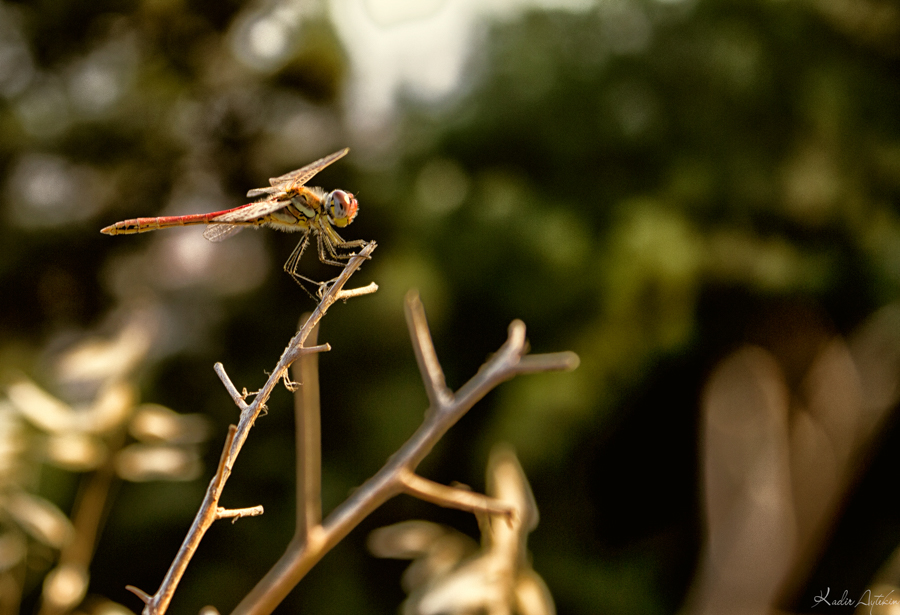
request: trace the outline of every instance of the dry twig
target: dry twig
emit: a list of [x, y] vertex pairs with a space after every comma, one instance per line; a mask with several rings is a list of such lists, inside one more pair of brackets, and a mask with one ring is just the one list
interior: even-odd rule
[[330, 550], [370, 513], [394, 495], [405, 493], [440, 505], [480, 513], [505, 515], [511, 521], [515, 512], [508, 503], [461, 488], [441, 485], [414, 474], [417, 466], [443, 436], [475, 403], [500, 383], [522, 373], [575, 369], [579, 358], [572, 352], [526, 356], [525, 325], [519, 320], [510, 324], [508, 340], [463, 387], [454, 393], [446, 385], [418, 295], [412, 292], [407, 295], [406, 315], [414, 349], [430, 403], [422, 424], [385, 465], [321, 522], [321, 447], [316, 353], [331, 349], [327, 344], [307, 347], [306, 341], [316, 342], [316, 327], [329, 306], [336, 301], [374, 292], [376, 285], [346, 291], [342, 289], [348, 278], [369, 256], [376, 246], [372, 242], [351, 259], [333, 284], [325, 289], [318, 307], [305, 321], [288, 345], [264, 386], [256, 393], [252, 403], [233, 384], [219, 363], [215, 370], [241, 413], [239, 424], [231, 427], [220, 462], [196, 518], [157, 593], [151, 596], [136, 588], [129, 588], [145, 602], [144, 615], [163, 615], [190, 559], [209, 526], [218, 518], [235, 518], [261, 513], [261, 507], [227, 510], [217, 507], [220, 495], [246, 437], [277, 383], [283, 379], [290, 390], [295, 390], [287, 374], [291, 365], [299, 359], [294, 377], [303, 384], [297, 395], [297, 526], [295, 535], [280, 559], [237, 607], [233, 613], [259, 615], [271, 613], [304, 575]]
[[283, 379], [288, 382], [287, 374], [291, 364], [304, 354], [314, 353], [331, 349], [326, 345], [306, 348], [304, 342], [332, 304], [339, 300], [374, 292], [378, 287], [373, 284], [363, 288], [347, 291], [342, 290], [350, 277], [370, 256], [377, 245], [372, 241], [350, 259], [342, 272], [331, 285], [326, 288], [316, 309], [289, 343], [267, 381], [255, 395], [252, 403], [248, 404], [230, 380], [221, 364], [216, 364], [215, 371], [241, 412], [239, 423], [231, 426], [216, 472], [208, 487], [202, 503], [187, 535], [157, 592], [151, 596], [139, 589], [129, 586], [129, 590], [136, 594], [145, 604], [142, 615], [162, 615], [166, 611], [180, 580], [205, 533], [215, 520], [223, 518], [235, 519], [254, 514], [261, 514], [261, 507], [230, 510], [219, 508], [218, 503], [223, 489], [238, 455], [251, 429], [276, 385]]
[[[415, 469], [441, 438], [471, 407], [498, 384], [522, 373], [575, 369], [579, 358], [571, 352], [526, 356], [525, 325], [519, 320], [510, 324], [508, 341], [480, 369], [477, 374], [455, 393], [448, 389], [431, 339], [422, 305], [417, 294], [412, 292], [407, 295], [406, 312], [413, 345], [430, 403], [423, 423], [410, 438], [388, 461], [384, 466], [320, 523], [318, 419], [298, 415], [298, 424], [313, 425], [313, 430], [297, 438], [303, 440], [305, 453], [298, 455], [299, 494], [308, 494], [311, 500], [299, 495], [297, 532], [285, 552], [267, 574], [236, 608], [233, 614], [260, 615], [271, 613], [306, 573], [332, 548], [369, 514], [394, 495], [405, 493], [445, 506], [475, 512], [512, 515], [512, 508], [500, 500], [459, 488], [441, 485], [415, 475]], [[313, 400], [301, 413], [318, 413], [317, 391], [306, 389], [313, 381], [302, 375], [303, 389]]]

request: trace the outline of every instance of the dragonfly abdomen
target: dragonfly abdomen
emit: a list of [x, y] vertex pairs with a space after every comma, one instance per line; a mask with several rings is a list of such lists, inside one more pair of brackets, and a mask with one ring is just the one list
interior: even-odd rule
[[[101, 229], [102, 233], [110, 235], [142, 233], [160, 229], [186, 225], [207, 224], [213, 216], [210, 214], [199, 214], [195, 215], [158, 217], [148, 217], [125, 220]], [[219, 214], [222, 212], [215, 212]]]

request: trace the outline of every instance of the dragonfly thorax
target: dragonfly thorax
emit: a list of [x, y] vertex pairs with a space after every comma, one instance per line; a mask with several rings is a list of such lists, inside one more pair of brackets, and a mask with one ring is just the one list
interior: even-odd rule
[[344, 227], [350, 224], [354, 219], [358, 212], [358, 203], [353, 194], [342, 190], [335, 190], [327, 194], [325, 201], [325, 210], [331, 222], [338, 227]]
[[190, 225], [206, 224], [205, 237], [211, 241], [220, 241], [249, 226], [265, 226], [286, 232], [301, 232], [302, 237], [283, 268], [302, 286], [305, 280], [325, 288], [325, 284], [312, 281], [297, 272], [300, 260], [312, 237], [317, 248], [319, 259], [322, 263], [343, 267], [354, 254], [351, 250], [368, 245], [364, 240], [345, 241], [332, 227], [345, 227], [354, 220], [358, 212], [358, 203], [353, 194], [339, 189], [326, 193], [322, 188], [305, 186], [320, 171], [347, 154], [347, 147], [292, 172], [269, 180], [269, 186], [248, 191], [247, 196], [253, 198], [253, 202], [226, 210], [200, 214], [138, 218], [121, 221], [101, 229], [102, 233], [112, 235], [137, 233]]

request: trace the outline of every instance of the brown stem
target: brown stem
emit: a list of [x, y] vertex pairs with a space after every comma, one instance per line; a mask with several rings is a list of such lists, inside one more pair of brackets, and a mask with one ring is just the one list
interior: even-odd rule
[[[436, 385], [431, 407], [426, 413], [424, 422], [383, 467], [331, 513], [321, 525], [312, 527], [304, 534], [297, 534], [278, 561], [233, 611], [233, 615], [267, 615], [277, 607], [300, 580], [321, 558], [368, 515], [387, 500], [408, 488], [404, 481], [441, 438], [473, 405], [498, 384], [520, 373], [529, 373], [539, 369], [543, 371], [572, 369], [579, 362], [575, 353], [559, 353], [534, 357], [532, 361], [522, 361], [522, 356], [527, 350], [524, 324], [515, 320], [510, 326], [508, 340], [455, 395], [443, 396]], [[422, 330], [427, 327], [422, 307], [415, 293], [407, 295], [407, 313], [414, 344], [422, 348], [416, 354], [426, 358], [419, 361], [426, 387], [440, 380], [434, 376], [440, 368], [427, 357], [433, 352], [430, 334]]]

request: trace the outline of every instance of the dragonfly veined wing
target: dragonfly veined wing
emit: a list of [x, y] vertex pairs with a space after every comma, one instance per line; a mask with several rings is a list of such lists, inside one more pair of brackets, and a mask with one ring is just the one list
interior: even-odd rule
[[203, 234], [206, 239], [212, 242], [220, 242], [236, 234], [246, 227], [232, 224], [222, 224], [212, 223], [214, 224], [209, 224]]
[[267, 200], [249, 204], [221, 215], [213, 219], [204, 232], [204, 237], [213, 242], [219, 242], [239, 232], [247, 225], [242, 223], [248, 223], [275, 212], [289, 205], [290, 201]]
[[247, 197], [254, 197], [274, 194], [295, 187], [303, 186], [319, 172], [326, 167], [343, 157], [349, 152], [349, 148], [344, 148], [292, 172], [286, 174], [278, 177], [270, 178], [270, 187], [253, 189], [247, 192]]

